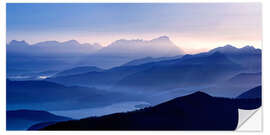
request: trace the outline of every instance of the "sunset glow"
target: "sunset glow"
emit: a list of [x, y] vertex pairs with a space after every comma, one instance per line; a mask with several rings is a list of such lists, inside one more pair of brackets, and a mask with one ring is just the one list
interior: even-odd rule
[[197, 52], [201, 50], [208, 50], [220, 46], [231, 44], [237, 47], [242, 47], [246, 45], [252, 45], [257, 48], [261, 48], [261, 5], [258, 3], [251, 3], [243, 4], [231, 3], [217, 4], [213, 3], [201, 4], [195, 4], [60, 4], [25, 4], [20, 4], [20, 6], [13, 4], [8, 4], [7, 9], [7, 42], [14, 40], [25, 40], [30, 43], [50, 40], [63, 41], [74, 39], [82, 43], [98, 43], [105, 47], [116, 40], [123, 39], [139, 39], [150, 40], [157, 37], [165, 35], [169, 37], [177, 46], [184, 49], [188, 52]]

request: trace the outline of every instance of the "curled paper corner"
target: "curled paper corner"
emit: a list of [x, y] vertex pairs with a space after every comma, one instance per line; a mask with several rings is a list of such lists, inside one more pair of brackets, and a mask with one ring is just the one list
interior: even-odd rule
[[257, 132], [262, 131], [262, 109], [261, 107], [256, 109], [251, 110], [247, 110], [239, 109], [238, 112], [239, 116], [238, 119], [238, 123], [236, 131], [253, 131]]

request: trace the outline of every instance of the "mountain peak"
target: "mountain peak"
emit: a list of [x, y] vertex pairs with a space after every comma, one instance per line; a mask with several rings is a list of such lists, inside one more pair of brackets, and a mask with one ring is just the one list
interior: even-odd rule
[[160, 37], [152, 39], [152, 41], [170, 41], [169, 37], [167, 36], [160, 36]]
[[115, 41], [107, 46], [103, 48], [99, 51], [99, 54], [114, 55], [128, 56], [132, 57], [141, 58], [149, 56], [152, 57], [168, 57], [175, 56], [180, 54], [184, 54], [184, 52], [179, 48], [171, 41], [169, 39], [167, 36], [163, 36], [150, 40], [146, 40], [138, 39], [128, 40], [122, 39]]
[[54, 40], [50, 40], [52, 41], [45, 41], [39, 42], [33, 45], [41, 46], [46, 45], [54, 45], [59, 44], [59, 42]]
[[66, 43], [76, 45], [81, 44], [77, 41], [75, 40], [69, 40], [62, 43]]
[[167, 102], [167, 103], [172, 102], [178, 102], [178, 100], [182, 100], [183, 98], [188, 99], [194, 99], [199, 100], [212, 98], [213, 97], [203, 92], [199, 91], [196, 91], [198, 92], [195, 92], [191, 94], [181, 97], [178, 97], [172, 100]]
[[229, 44], [226, 45], [222, 47], [227, 48], [237, 48]]
[[244, 53], [252, 53], [250, 54], [256, 53], [260, 53], [260, 49], [257, 49], [252, 46], [248, 45], [244, 47], [240, 48], [237, 48], [231, 45], [226, 45], [222, 47], [218, 47], [209, 51], [211, 53], [219, 52], [229, 54]]
[[24, 41], [20, 41], [12, 40], [8, 45], [7, 51], [15, 52], [20, 53], [24, 53], [35, 54], [41, 55], [51, 53], [61, 54], [74, 53], [79, 53], [88, 54], [93, 53], [97, 51], [102, 48], [102, 46], [98, 44], [93, 44], [93, 45], [88, 43], [82, 44], [75, 40], [70, 40], [62, 42], [57, 41], [53, 40], [38, 42], [33, 44], [29, 44], [23, 40]]
[[161, 36], [157, 39], [169, 39], [169, 37], [164, 35], [165, 36]]
[[196, 92], [192, 93], [194, 94], [190, 94], [193, 95], [194, 97], [194, 95], [198, 96], [211, 97], [211, 96], [203, 92], [199, 91]]
[[221, 52], [232, 52], [237, 50], [239, 49], [229, 44], [226, 45], [222, 47], [219, 47], [214, 49], [215, 51], [215, 49]]
[[10, 41], [9, 45], [30, 45], [24, 40], [19, 41], [17, 40], [13, 40], [11, 41]]
[[245, 46], [239, 49], [240, 50], [243, 52], [248, 53], [257, 54], [261, 53], [261, 50], [259, 49], [254, 48], [253, 46], [252, 46], [249, 45]]
[[234, 46], [230, 44], [227, 44], [222, 47], [224, 47], [235, 48], [237, 47], [234, 47]]
[[254, 47], [250, 45], [247, 45], [241, 48], [242, 49], [256, 49]]
[[239, 49], [244, 50], [256, 50], [256, 48], [254, 48], [254, 47], [250, 45], [247, 45]]

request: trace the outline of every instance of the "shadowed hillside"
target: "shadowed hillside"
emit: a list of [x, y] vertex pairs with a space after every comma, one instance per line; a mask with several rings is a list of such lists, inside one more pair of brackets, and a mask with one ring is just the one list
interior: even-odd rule
[[61, 122], [47, 127], [42, 130], [233, 130], [236, 128], [238, 121], [238, 113], [237, 106], [232, 99], [218, 98], [213, 97], [201, 92], [197, 92], [190, 95], [174, 99], [170, 101], [160, 104], [156, 106], [136, 111], [124, 113], [118, 113], [104, 116], [100, 117], [93, 117], [84, 119], [65, 122]]
[[242, 109], [250, 110], [251, 109], [255, 109], [261, 106], [262, 102], [262, 98], [261, 100], [262, 94], [262, 88], [263, 87], [260, 86], [256, 87], [252, 89], [248, 90], [248, 91], [243, 93], [237, 97], [237, 103], [239, 108]]

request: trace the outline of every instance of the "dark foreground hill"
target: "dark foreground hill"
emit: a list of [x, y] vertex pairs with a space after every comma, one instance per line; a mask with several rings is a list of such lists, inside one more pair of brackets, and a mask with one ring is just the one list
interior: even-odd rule
[[248, 92], [243, 93], [236, 98], [243, 99], [252, 99], [261, 98], [262, 94], [262, 89], [261, 91], [262, 87], [260, 86], [258, 86], [252, 89], [247, 91]]
[[254, 88], [249, 90], [246, 92], [245, 92], [238, 96], [236, 100], [237, 100], [238, 108], [242, 109], [246, 109], [250, 110], [251, 109], [255, 109], [261, 106], [261, 101], [262, 91], [262, 87], [260, 86], [258, 86]]
[[53, 114], [45, 111], [29, 110], [15, 110], [11, 111], [7, 111], [7, 130], [23, 130], [27, 129], [34, 124], [40, 123], [43, 122], [49, 122], [53, 121], [55, 123], [61, 121], [71, 120], [71, 118], [59, 116]]
[[238, 109], [237, 105], [234, 101], [234, 99], [219, 98], [213, 97], [201, 92], [197, 92], [190, 95], [182, 97], [176, 98], [167, 102], [160, 104], [156, 106], [143, 109], [131, 112], [121, 113], [117, 113], [100, 117], [92, 117], [84, 119], [57, 123], [49, 126], [41, 130], [233, 130], [237, 127], [238, 119]]

